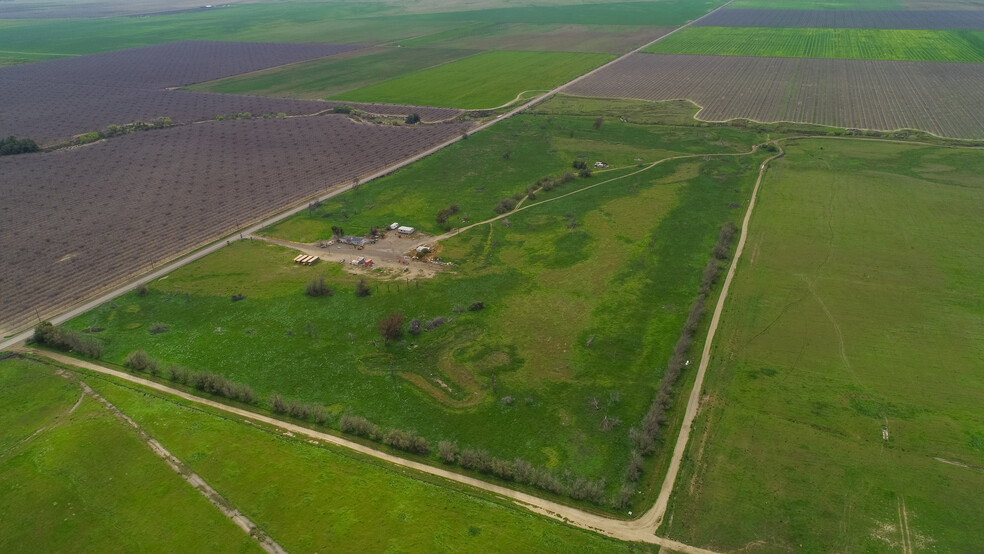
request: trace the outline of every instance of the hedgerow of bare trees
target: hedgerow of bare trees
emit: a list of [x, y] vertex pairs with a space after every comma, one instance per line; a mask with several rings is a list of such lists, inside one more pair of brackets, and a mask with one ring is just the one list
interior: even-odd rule
[[653, 453], [663, 425], [666, 420], [666, 412], [671, 404], [674, 385], [687, 361], [687, 356], [705, 309], [706, 301], [721, 269], [719, 261], [727, 258], [731, 242], [737, 230], [736, 226], [729, 222], [722, 227], [712, 256], [705, 268], [702, 277], [699, 293], [691, 308], [660, 383], [658, 391], [648, 411], [645, 415], [639, 429], [634, 428], [630, 429], [630, 439], [634, 445], [633, 458], [630, 462], [630, 471], [638, 453], [647, 456]]

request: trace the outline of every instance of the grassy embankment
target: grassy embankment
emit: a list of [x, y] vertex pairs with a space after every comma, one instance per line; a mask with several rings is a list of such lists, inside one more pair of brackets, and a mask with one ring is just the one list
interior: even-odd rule
[[[413, 285], [376, 282], [372, 297], [356, 298], [352, 279], [337, 266], [294, 267], [290, 250], [255, 242], [238, 243], [153, 283], [146, 298], [131, 293], [72, 321], [73, 328], [101, 327], [108, 361], [120, 363], [130, 351], [141, 348], [163, 361], [218, 372], [254, 387], [263, 398], [275, 391], [294, 399], [322, 404], [332, 410], [331, 426], [344, 411], [360, 414], [384, 426], [416, 430], [431, 441], [457, 440], [462, 447], [480, 447], [508, 460], [519, 456], [539, 465], [608, 479], [609, 487], [617, 487], [630, 451], [628, 428], [637, 425], [647, 407], [680, 330], [722, 222], [738, 219], [761, 156], [693, 159], [668, 163], [631, 177], [511, 215], [509, 227], [497, 223], [448, 239], [441, 255], [460, 264], [454, 271]], [[455, 202], [474, 222], [492, 216], [497, 200], [546, 176], [557, 176], [577, 157], [631, 165], [613, 175], [637, 170], [635, 159], [650, 161], [682, 152], [744, 152], [762, 136], [724, 127], [693, 130], [629, 124], [609, 119], [594, 130], [594, 115], [579, 117], [525, 116], [504, 122], [398, 173], [338, 198], [314, 213], [297, 216], [269, 232], [289, 239], [317, 238], [334, 223], [361, 234], [371, 224], [396, 220], [435, 230], [435, 211]], [[393, 311], [425, 322], [439, 316], [452, 320], [445, 326], [384, 344], [378, 339], [377, 322]], [[308, 298], [302, 290], [316, 276], [324, 276], [337, 293], [332, 298]], [[602, 172], [536, 196], [538, 202], [602, 180]], [[454, 307], [485, 301], [484, 311], [457, 313]], [[169, 325], [169, 332], [153, 335], [147, 331], [156, 321]], [[605, 416], [621, 420], [611, 432], [600, 429]], [[229, 296], [244, 293], [247, 300], [231, 303]], [[597, 410], [588, 404], [596, 396], [600, 400]]]
[[770, 57], [788, 57], [955, 62], [984, 62], [984, 31], [955, 30], [951, 31], [917, 30], [777, 28], [730, 27], [689, 27], [647, 48], [644, 52], [670, 54], [689, 54]]
[[262, 552], [260, 547], [147, 447], [136, 433], [91, 397], [84, 397], [74, 412], [69, 413], [83, 392], [77, 383], [57, 376], [52, 367], [19, 359], [0, 360], [0, 505], [0, 551], [140, 551], [169, 549], [223, 552]]
[[[705, 409], [698, 418], [672, 502], [667, 533], [678, 540], [719, 550], [737, 549], [762, 540], [761, 548], [806, 551], [899, 551], [905, 544], [915, 551], [969, 552], [980, 548], [979, 522], [984, 518], [984, 427], [980, 400], [984, 395], [984, 309], [979, 292], [984, 278], [984, 227], [979, 216], [984, 208], [984, 165], [979, 151], [857, 141], [805, 140], [788, 145], [788, 156], [774, 163], [762, 186], [748, 242], [724, 313], [705, 386]], [[946, 464], [936, 458], [973, 466], [977, 469]]]

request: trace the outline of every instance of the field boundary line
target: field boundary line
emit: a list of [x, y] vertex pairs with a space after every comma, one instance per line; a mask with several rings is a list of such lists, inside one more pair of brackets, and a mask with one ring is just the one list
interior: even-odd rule
[[[970, 141], [981, 141], [979, 139], [945, 136], [927, 130], [914, 128], [878, 129], [863, 127], [841, 127], [819, 123], [781, 119], [768, 121], [756, 119], [749, 117], [736, 117], [725, 119], [703, 119], [699, 114], [707, 108], [691, 98], [685, 97], [680, 97], [657, 100], [648, 100], [635, 97], [617, 96], [607, 96], [603, 97], [568, 93], [564, 93], [565, 95], [578, 98], [597, 98], [609, 100], [630, 100], [654, 103], [678, 101], [688, 101], [699, 109], [693, 117], [695, 121], [706, 123], [730, 123], [738, 121], [747, 121], [764, 125], [781, 124], [804, 125], [840, 129], [854, 128], [859, 130], [883, 133], [895, 133], [907, 131], [917, 131], [942, 140]], [[850, 136], [822, 136], [818, 135], [807, 137], [786, 137], [790, 138], [819, 138], [892, 141], [910, 144], [927, 144], [940, 147], [971, 148], [984, 148], [976, 146], [946, 145], [940, 145], [918, 141], [899, 141], [892, 139], [880, 139], [876, 137]], [[649, 55], [657, 56], [665, 54], [645, 53]]]
[[640, 520], [626, 521], [588, 512], [469, 476], [405, 458], [335, 435], [315, 430], [185, 392], [166, 385], [98, 364], [54, 352], [23, 349], [23, 353], [37, 355], [67, 366], [72, 366], [107, 375], [191, 402], [243, 418], [273, 426], [281, 431], [303, 436], [346, 449], [401, 467], [407, 468], [496, 494], [520, 507], [576, 527], [625, 541], [645, 542], [688, 554], [715, 554], [711, 551], [654, 535], [651, 526], [640, 524]]
[[697, 374], [689, 399], [670, 463], [656, 503], [641, 519], [652, 522], [654, 532], [658, 530], [663, 521], [679, 470], [680, 465], [688, 443], [693, 422], [697, 414], [702, 394], [703, 382], [710, 359], [711, 349], [720, 319], [748, 234], [749, 225], [761, 183], [770, 162], [783, 156], [785, 152], [779, 146], [779, 152], [761, 163], [758, 175], [741, 228], [741, 234], [724, 283], [718, 298], [708, 330]]

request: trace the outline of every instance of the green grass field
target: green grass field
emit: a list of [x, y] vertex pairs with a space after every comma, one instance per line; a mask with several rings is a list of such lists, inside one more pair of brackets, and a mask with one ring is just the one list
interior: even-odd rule
[[609, 55], [597, 54], [543, 52], [515, 52], [504, 51], [485, 53], [338, 95], [333, 99], [363, 102], [377, 102], [473, 109], [493, 108], [513, 101], [519, 93], [530, 90], [549, 90], [614, 58]]
[[462, 489], [443, 480], [397, 468], [339, 449], [314, 445], [205, 411], [172, 397], [164, 398], [83, 373], [82, 379], [115, 404], [291, 552], [362, 551], [496, 551], [506, 544], [520, 551], [614, 552], [647, 551], [647, 547], [628, 545], [546, 519], [472, 489]]
[[407, 13], [407, 7], [378, 2], [290, 2], [267, 4], [238, 4], [200, 12], [144, 17], [120, 17], [81, 19], [0, 19], [0, 51], [19, 54], [14, 58], [26, 60], [25, 54], [67, 55], [92, 53], [181, 40], [214, 40], [237, 41], [354, 43], [375, 45], [451, 32], [459, 33], [493, 24], [563, 25], [676, 26], [704, 14], [718, 5], [717, 1], [686, 2], [682, 0], [668, 0], [657, 2], [622, 2], [576, 5], [514, 7], [442, 13]]
[[188, 89], [209, 92], [271, 96], [308, 99], [321, 99], [473, 55], [476, 51], [435, 49], [389, 48], [362, 51], [350, 56], [335, 56], [205, 83], [193, 86]]
[[720, 27], [689, 27], [649, 47], [644, 51], [654, 53], [778, 57], [791, 57], [964, 62], [984, 62], [984, 31], [937, 31], [915, 30], [767, 28]]
[[[690, 102], [648, 103], [634, 100], [622, 101], [595, 100], [558, 96], [534, 108], [544, 117], [517, 116], [501, 122], [492, 129], [472, 136], [374, 183], [324, 202], [319, 209], [298, 214], [260, 232], [265, 235], [297, 242], [310, 242], [331, 239], [331, 227], [336, 225], [356, 234], [364, 234], [381, 222], [402, 221], [432, 235], [446, 231], [434, 220], [437, 211], [451, 204], [459, 205], [460, 213], [449, 220], [449, 225], [456, 228], [468, 223], [485, 220], [496, 215], [494, 209], [500, 200], [519, 192], [543, 177], [557, 177], [570, 170], [575, 160], [604, 161], [613, 167], [631, 170], [639, 164], [672, 156], [710, 152], [747, 152], [764, 134], [723, 126], [697, 130], [674, 126], [694, 124], [692, 117], [696, 110]], [[594, 129], [596, 117], [602, 117], [602, 126]], [[560, 115], [574, 112], [575, 117]], [[555, 193], [544, 193], [545, 199]]]
[[0, 505], [0, 547], [3, 551], [88, 552], [159, 550], [165, 544], [169, 549], [226, 552], [262, 552], [259, 546], [150, 450], [137, 434], [91, 397], [85, 397], [74, 412], [68, 414], [82, 394], [78, 384], [56, 375], [52, 367], [17, 359], [0, 360]]
[[315, 42], [372, 44], [419, 35], [423, 32], [438, 32], [456, 26], [451, 22], [420, 23], [420, 28], [411, 28], [394, 17], [368, 17], [387, 13], [385, 5], [373, 3], [320, 3], [294, 2], [292, 3], [236, 5], [211, 11], [133, 18], [126, 17], [83, 19], [0, 20], [0, 50], [67, 55], [100, 52], [182, 40], [207, 40], [281, 42]]
[[[216, 371], [253, 386], [263, 398], [276, 391], [290, 398], [325, 405], [336, 415], [353, 411], [387, 427], [414, 428], [433, 442], [448, 438], [508, 459], [523, 457], [537, 464], [603, 478], [616, 489], [630, 450], [628, 431], [643, 415], [688, 310], [721, 224], [738, 217], [761, 154], [747, 157], [695, 158], [660, 165], [646, 172], [514, 214], [508, 227], [498, 223], [447, 239], [440, 256], [460, 264], [453, 271], [410, 285], [377, 280], [370, 298], [354, 297], [354, 279], [335, 264], [307, 267], [292, 265], [293, 251], [256, 241], [237, 243], [154, 282], [146, 298], [130, 294], [72, 321], [72, 327], [103, 326], [108, 360], [119, 364], [131, 350], [141, 348], [167, 362]], [[523, 116], [496, 126], [386, 179], [362, 186], [338, 199], [358, 221], [391, 220], [391, 214], [432, 219], [435, 210], [457, 200], [477, 221], [490, 215], [501, 194], [487, 194], [481, 202], [467, 204], [484, 183], [513, 192], [543, 176], [555, 175], [581, 152], [591, 161], [602, 147], [631, 165], [612, 176], [636, 170], [634, 158], [653, 160], [678, 152], [743, 152], [761, 135], [723, 127], [697, 131], [606, 121], [595, 131], [593, 115], [579, 117]], [[393, 311], [425, 321], [440, 316], [452, 320], [441, 328], [384, 345], [378, 338], [377, 322]], [[333, 298], [308, 298], [303, 285], [322, 274], [337, 291]], [[602, 180], [600, 173], [537, 196], [538, 203]], [[339, 223], [358, 233], [358, 222], [304, 214], [295, 220]], [[611, 433], [599, 429], [606, 414], [624, 422]], [[458, 313], [452, 308], [480, 301], [487, 305], [483, 311]], [[154, 322], [167, 322], [171, 331], [151, 336], [147, 327]], [[289, 223], [270, 232], [296, 232], [305, 225]], [[429, 179], [418, 196], [410, 193], [420, 176]], [[598, 410], [587, 407], [589, 398], [606, 399]], [[246, 301], [231, 303], [230, 294], [245, 293]], [[439, 175], [461, 175], [461, 181], [437, 179]], [[503, 160], [502, 145], [511, 145], [511, 157]]]
[[[902, 551], [904, 542], [914, 551], [969, 552], [980, 549], [979, 523], [984, 516], [980, 493], [984, 486], [984, 432], [980, 406], [984, 391], [984, 311], [979, 284], [984, 281], [984, 227], [979, 216], [984, 206], [984, 163], [979, 151], [855, 141], [803, 140], [789, 146], [787, 157], [775, 163], [763, 182], [748, 241], [728, 301], [704, 387], [706, 397], [672, 501], [669, 537], [726, 552], [756, 542], [762, 551]], [[936, 458], [978, 467], [974, 469], [943, 463]]]

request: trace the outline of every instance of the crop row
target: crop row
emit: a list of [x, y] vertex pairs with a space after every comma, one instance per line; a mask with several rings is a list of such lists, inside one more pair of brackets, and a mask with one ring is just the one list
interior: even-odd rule
[[81, 85], [120, 86], [131, 88], [158, 89], [188, 85], [310, 59], [334, 55], [361, 48], [357, 45], [254, 43], [232, 42], [183, 41], [177, 42], [47, 61], [30, 64], [0, 68], [0, 81], [13, 80]]
[[789, 121], [852, 128], [891, 130], [904, 128], [919, 129], [943, 136], [959, 138], [984, 138], [984, 115], [979, 108], [984, 102], [984, 64], [849, 60], [636, 54], [599, 72], [567, 89], [567, 93], [585, 96], [646, 99], [653, 100], [690, 99], [702, 107], [697, 118], [718, 121], [743, 118], [766, 122]]
[[0, 329], [9, 330], [31, 323], [35, 305], [50, 309], [71, 304], [127, 276], [190, 249], [312, 195], [370, 173], [462, 133], [466, 128], [459, 124], [400, 127], [359, 124], [341, 115], [307, 118], [236, 120], [207, 123], [134, 134], [75, 149], [0, 158], [0, 251], [4, 252], [3, 270], [0, 274]]
[[[326, 110], [339, 103], [200, 93], [185, 91], [132, 89], [119, 87], [85, 86], [65, 84], [0, 81], [0, 94], [5, 100], [0, 112], [0, 135], [26, 137], [46, 145], [78, 134], [99, 130], [111, 124], [121, 124], [136, 121], [150, 121], [158, 117], [168, 116], [177, 124], [213, 119], [218, 115], [248, 112], [256, 116], [268, 113], [285, 113], [289, 115], [311, 114]], [[392, 105], [360, 105], [345, 103], [362, 110], [382, 114], [405, 115], [411, 112], [418, 112], [425, 122], [447, 119], [461, 112], [439, 108], [421, 108]]]
[[798, 28], [843, 28], [866, 29], [984, 30], [984, 11], [956, 10], [929, 10], [907, 11], [881, 10], [815, 10], [751, 9], [724, 9], [713, 13], [695, 23], [694, 26], [715, 27], [775, 27]]

